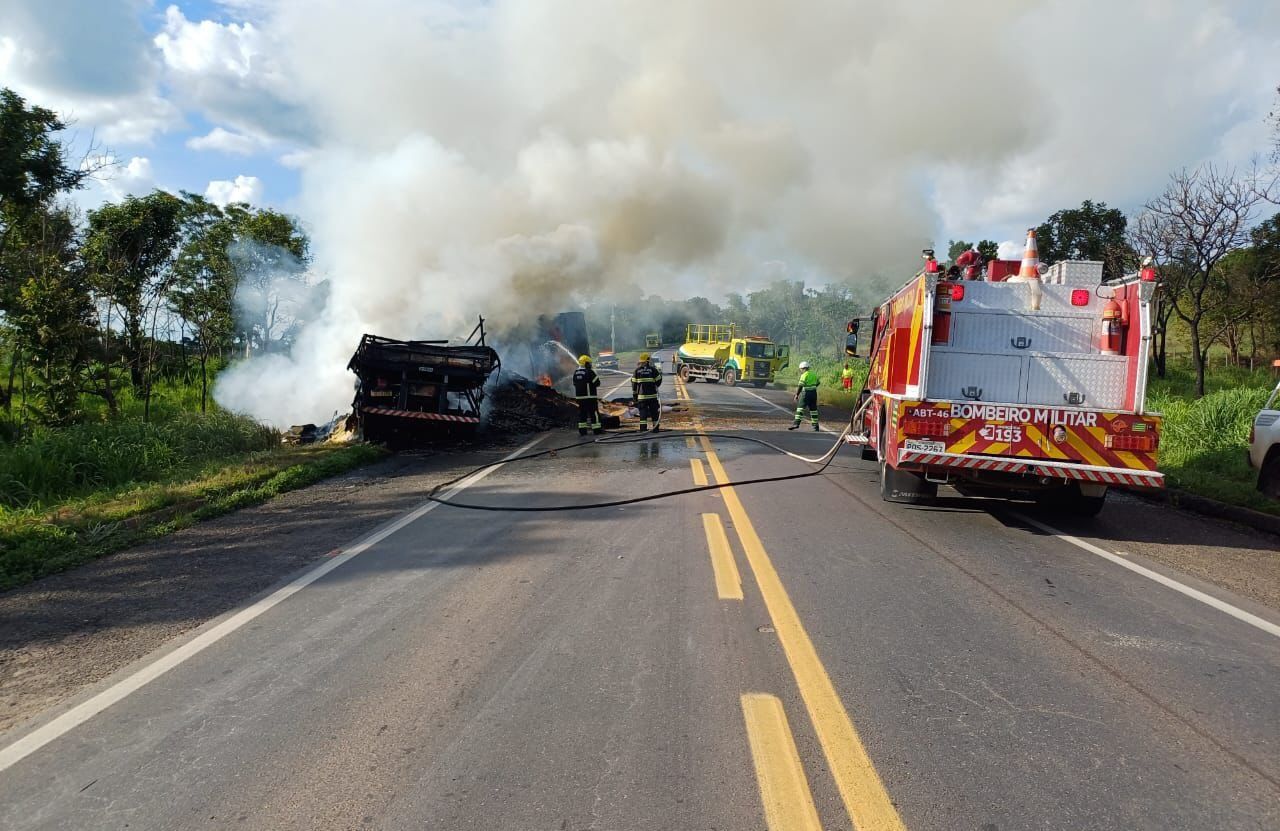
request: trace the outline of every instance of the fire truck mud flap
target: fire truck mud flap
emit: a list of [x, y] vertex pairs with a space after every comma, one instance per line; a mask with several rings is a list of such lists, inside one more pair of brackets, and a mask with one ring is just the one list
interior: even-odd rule
[[931, 501], [937, 496], [937, 484], [928, 481], [921, 475], [896, 468], [881, 460], [880, 467], [880, 482], [882, 499], [887, 502], [905, 504], [919, 504]]

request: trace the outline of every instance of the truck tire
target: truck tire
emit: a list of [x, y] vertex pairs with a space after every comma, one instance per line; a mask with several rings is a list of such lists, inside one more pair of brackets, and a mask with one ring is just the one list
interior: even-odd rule
[[689, 366], [681, 364], [676, 373], [683, 383], [691, 383], [692, 379], [690, 377]]
[[1083, 494], [1078, 484], [1072, 483], [1059, 488], [1041, 492], [1036, 495], [1037, 505], [1043, 510], [1075, 517], [1086, 518], [1096, 517], [1105, 505], [1106, 491], [1096, 497]]
[[901, 504], [922, 504], [933, 500], [937, 494], [937, 485], [926, 481], [922, 475], [900, 470], [888, 464], [885, 458], [885, 428], [882, 419], [877, 454], [879, 464], [881, 497], [883, 501]]
[[1262, 463], [1258, 477], [1257, 488], [1263, 495], [1273, 499], [1280, 499], [1280, 447], [1273, 447]]
[[737, 373], [735, 369], [731, 368], [727, 368], [724, 372], [722, 378], [724, 382], [727, 386], [735, 386], [737, 382]]

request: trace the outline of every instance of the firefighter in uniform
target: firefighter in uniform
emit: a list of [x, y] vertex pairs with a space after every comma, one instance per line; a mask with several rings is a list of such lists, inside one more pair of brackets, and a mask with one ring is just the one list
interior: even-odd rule
[[648, 422], [652, 420], [654, 433], [659, 431], [660, 409], [658, 389], [661, 385], [663, 376], [661, 370], [650, 363], [650, 354], [646, 352], [639, 355], [639, 362], [633, 374], [631, 381], [633, 400], [638, 410], [641, 423], [640, 432], [649, 431]]
[[598, 388], [601, 382], [599, 376], [594, 370], [589, 356], [583, 355], [578, 360], [579, 366], [572, 377], [579, 414], [579, 435], [586, 436], [590, 428], [597, 435], [603, 433], [598, 406]]
[[816, 372], [811, 369], [809, 362], [805, 361], [799, 364], [801, 373], [795, 396], [797, 406], [794, 423], [788, 430], [794, 430], [800, 427], [806, 410], [808, 410], [814, 432], [819, 431], [819, 420], [817, 394], [819, 383], [819, 378]]

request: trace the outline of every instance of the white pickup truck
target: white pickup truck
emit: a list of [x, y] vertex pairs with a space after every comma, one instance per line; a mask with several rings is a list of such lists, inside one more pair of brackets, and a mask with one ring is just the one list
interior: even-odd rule
[[1264, 406], [1255, 418], [1250, 433], [1250, 446], [1248, 456], [1250, 465], [1259, 471], [1257, 489], [1269, 497], [1280, 499], [1280, 382]]

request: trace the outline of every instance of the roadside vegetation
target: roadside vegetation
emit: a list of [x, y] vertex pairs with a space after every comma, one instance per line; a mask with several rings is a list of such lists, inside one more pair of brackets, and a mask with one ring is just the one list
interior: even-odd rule
[[1247, 464], [1246, 454], [1251, 424], [1274, 386], [1274, 379], [1268, 371], [1229, 366], [1210, 369], [1204, 376], [1207, 391], [1203, 397], [1196, 397], [1197, 376], [1194, 368], [1187, 363], [1170, 367], [1164, 379], [1152, 379], [1148, 398], [1149, 407], [1164, 414], [1164, 423], [1159, 452], [1160, 469], [1166, 474], [1168, 487], [1269, 513], [1280, 515], [1280, 503], [1265, 497], [1256, 490], [1258, 472]]
[[212, 381], [229, 360], [287, 348], [322, 286], [307, 271], [309, 241], [292, 216], [242, 205], [216, 206], [198, 195], [157, 192], [106, 204], [83, 215], [68, 197], [102, 166], [74, 163], [60, 138], [65, 127], [57, 115], [0, 89], [0, 313], [0, 591], [221, 513], [255, 503], [372, 460], [382, 451], [360, 445], [283, 446], [279, 432], [218, 408], [211, 396]]

